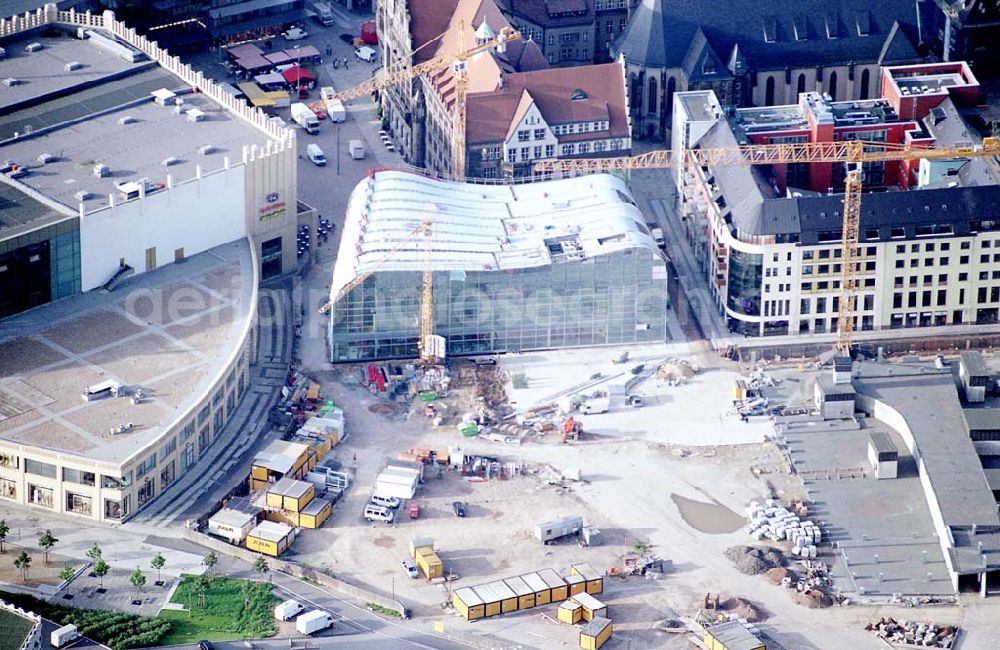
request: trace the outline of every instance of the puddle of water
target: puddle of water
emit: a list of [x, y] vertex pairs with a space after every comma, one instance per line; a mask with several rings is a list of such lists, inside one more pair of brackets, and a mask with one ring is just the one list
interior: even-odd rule
[[745, 524], [745, 520], [742, 516], [723, 505], [718, 503], [709, 503], [697, 501], [672, 493], [671, 499], [677, 507], [683, 520], [690, 526], [700, 532], [708, 534], [725, 534], [734, 532]]

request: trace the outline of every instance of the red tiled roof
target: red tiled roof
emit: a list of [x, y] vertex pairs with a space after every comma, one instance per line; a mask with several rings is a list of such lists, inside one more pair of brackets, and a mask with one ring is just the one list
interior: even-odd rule
[[[560, 138], [569, 141], [592, 139], [596, 137], [625, 137], [629, 135], [624, 75], [621, 64], [615, 62], [607, 64], [543, 70], [505, 75], [503, 86], [491, 92], [471, 93], [468, 98], [467, 123], [467, 139], [470, 143], [481, 142], [493, 142], [504, 139], [526, 90], [539, 110], [544, 120], [551, 125], [572, 122], [606, 120], [610, 123], [608, 131], [568, 135]], [[578, 89], [587, 94], [585, 99], [570, 99]]]

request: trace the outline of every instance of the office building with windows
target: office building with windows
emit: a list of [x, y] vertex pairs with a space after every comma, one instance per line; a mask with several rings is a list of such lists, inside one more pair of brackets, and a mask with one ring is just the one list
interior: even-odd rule
[[[445, 182], [410, 173], [382, 171], [361, 182], [352, 193], [332, 281], [333, 304], [329, 332], [332, 362], [417, 357], [424, 267], [429, 257], [433, 270], [434, 333], [445, 337], [447, 355], [485, 354], [506, 351], [659, 342], [666, 339], [667, 280], [666, 264], [624, 182], [607, 174], [519, 185], [491, 186]], [[423, 233], [423, 221], [431, 221], [429, 241]]]
[[[753, 336], [836, 332], [839, 307], [843, 171], [839, 163], [706, 168], [693, 166], [675, 172], [686, 233], [731, 330]], [[970, 157], [951, 160], [866, 163], [863, 169], [864, 190], [860, 226], [860, 270], [856, 323], [858, 330], [996, 324], [1000, 305], [1000, 219], [992, 212], [1000, 197], [1000, 177], [992, 159]], [[904, 145], [977, 146], [984, 134], [977, 129], [978, 82], [966, 64], [960, 62], [883, 68], [879, 99], [836, 102], [818, 93], [802, 93], [797, 104], [757, 109], [738, 109], [728, 116], [711, 90], [676, 94], [672, 148], [733, 147], [748, 143], [831, 142], [855, 139]]]
[[49, 4], [42, 11], [0, 22], [0, 44], [6, 51], [7, 91], [0, 100], [0, 138], [6, 159], [0, 172], [0, 447], [0, 499], [45, 511], [119, 523], [135, 515], [197, 464], [216, 443], [249, 389], [248, 369], [255, 353], [259, 281], [297, 269], [296, 226], [302, 215], [296, 192], [295, 134], [226, 95], [216, 85], [106, 13], [99, 15], [62, 11]]

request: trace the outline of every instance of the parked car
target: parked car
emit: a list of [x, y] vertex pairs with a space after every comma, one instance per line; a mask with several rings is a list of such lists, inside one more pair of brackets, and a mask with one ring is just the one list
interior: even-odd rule
[[342, 33], [338, 36], [343, 42], [349, 44], [353, 44], [354, 40], [354, 35], [347, 33]]
[[629, 405], [635, 408], [641, 407], [643, 404], [641, 397], [637, 395], [630, 395], [628, 398]]
[[381, 521], [387, 523], [393, 523], [396, 514], [391, 510], [384, 507], [372, 504], [367, 504], [363, 515], [368, 522]]
[[294, 27], [281, 34], [286, 40], [291, 41], [304, 39], [309, 35], [306, 31], [298, 27]]
[[413, 562], [409, 558], [405, 558], [401, 563], [401, 565], [405, 573], [411, 578], [415, 578], [419, 577], [419, 574], [417, 568]]
[[397, 509], [400, 505], [400, 500], [395, 497], [389, 497], [376, 494], [373, 494], [370, 500], [370, 503], [390, 509]]
[[376, 50], [366, 45], [355, 49], [355, 56], [360, 59], [367, 62], [371, 62], [375, 61], [377, 54]]
[[410, 519], [419, 519], [421, 510], [420, 504], [416, 503], [411, 503], [409, 507], [409, 515]]
[[198, 641], [198, 646], [199, 650], [214, 650], [213, 644], [209, 641], [205, 640]]
[[466, 517], [466, 504], [460, 501], [456, 501], [452, 503], [453, 509], [456, 516], [462, 518]]

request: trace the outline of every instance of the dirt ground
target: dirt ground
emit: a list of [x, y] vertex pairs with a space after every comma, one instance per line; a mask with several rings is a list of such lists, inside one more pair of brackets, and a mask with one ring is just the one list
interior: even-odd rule
[[[44, 561], [43, 553], [36, 547], [22, 547], [6, 542], [4, 546], [4, 553], [0, 554], [0, 583], [7, 583], [31, 586], [44, 585], [57, 586], [63, 581], [57, 576], [68, 562], [76, 569], [82, 565], [79, 561], [70, 559], [53, 552], [49, 552], [49, 561], [47, 565]], [[21, 571], [14, 566], [14, 562], [22, 550], [26, 550], [32, 559], [28, 574], [28, 580], [23, 582]]]

